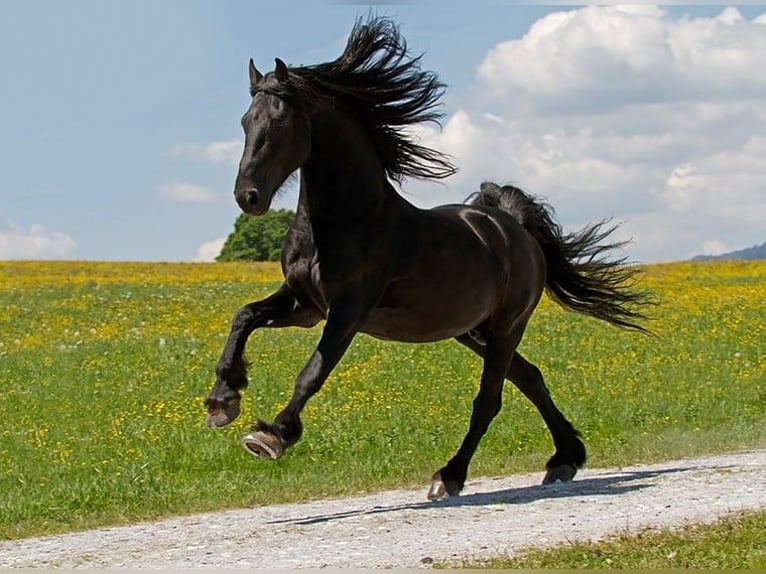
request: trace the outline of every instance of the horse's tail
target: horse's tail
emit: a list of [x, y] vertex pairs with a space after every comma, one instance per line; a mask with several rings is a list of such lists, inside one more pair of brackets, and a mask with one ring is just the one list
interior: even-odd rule
[[608, 259], [605, 255], [624, 246], [626, 242], [602, 243], [615, 230], [616, 226], [605, 227], [606, 221], [588, 225], [576, 233], [564, 234], [559, 224], [555, 221], [552, 208], [515, 187], [508, 185], [501, 187], [493, 183], [486, 182], [481, 185], [480, 190], [470, 198], [472, 204], [499, 208], [511, 213], [536, 240], [544, 253], [547, 266], [546, 290], [551, 297], [564, 307], [605, 321], [624, 328], [650, 333], [638, 323], [646, 318], [639, 308], [652, 302], [651, 295], [645, 291], [634, 289], [640, 270], [634, 266], [627, 266], [625, 258]]

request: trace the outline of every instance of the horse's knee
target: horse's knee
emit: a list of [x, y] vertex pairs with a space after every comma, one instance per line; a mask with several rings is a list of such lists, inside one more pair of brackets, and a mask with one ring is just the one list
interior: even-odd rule
[[247, 329], [249, 325], [253, 323], [255, 316], [252, 307], [252, 303], [241, 307], [236, 311], [232, 319], [232, 330], [238, 331]]

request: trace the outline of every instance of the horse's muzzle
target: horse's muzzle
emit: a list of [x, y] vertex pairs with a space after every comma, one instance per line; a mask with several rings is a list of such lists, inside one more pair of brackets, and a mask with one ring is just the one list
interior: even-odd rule
[[261, 191], [254, 187], [250, 187], [241, 190], [237, 189], [234, 194], [238, 205], [242, 211], [250, 215], [262, 215], [266, 213], [270, 206], [270, 199], [269, 194]]

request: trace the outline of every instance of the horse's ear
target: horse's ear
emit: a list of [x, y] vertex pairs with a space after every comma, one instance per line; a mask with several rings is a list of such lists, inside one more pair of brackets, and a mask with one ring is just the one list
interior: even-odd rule
[[275, 70], [275, 74], [278, 81], [283, 83], [288, 80], [288, 72], [286, 64], [280, 59], [276, 57], [275, 61], [276, 65]]
[[255, 88], [263, 80], [263, 76], [256, 68], [252, 57], [249, 62], [249, 75], [251, 88]]

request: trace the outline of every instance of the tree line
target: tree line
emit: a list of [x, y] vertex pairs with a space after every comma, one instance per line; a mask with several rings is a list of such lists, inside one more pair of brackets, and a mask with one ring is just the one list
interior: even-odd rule
[[279, 261], [284, 237], [295, 216], [294, 211], [283, 209], [269, 211], [266, 215], [255, 217], [241, 213], [235, 222], [233, 231], [227, 238], [216, 260], [221, 262], [228, 261]]

